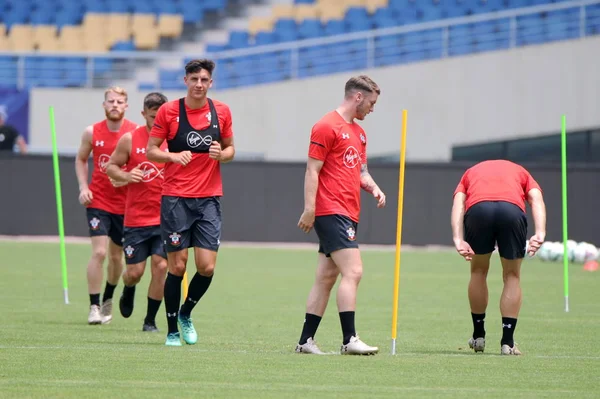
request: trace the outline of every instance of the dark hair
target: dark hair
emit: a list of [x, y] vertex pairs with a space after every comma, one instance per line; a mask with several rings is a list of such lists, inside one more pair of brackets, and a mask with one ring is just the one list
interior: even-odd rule
[[161, 93], [157, 92], [152, 92], [145, 96], [144, 101], [144, 108], [147, 109], [151, 110], [159, 108], [162, 105], [168, 101], [167, 97]]
[[378, 86], [372, 79], [365, 75], [361, 75], [359, 76], [353, 77], [348, 80], [345, 86], [345, 96], [347, 97], [357, 91], [360, 91], [370, 93], [376, 92], [378, 95], [382, 93]]
[[197, 59], [189, 61], [186, 65], [185, 68], [186, 75], [199, 72], [203, 69], [207, 71], [211, 76], [215, 68], [215, 62], [211, 60], [207, 59]]

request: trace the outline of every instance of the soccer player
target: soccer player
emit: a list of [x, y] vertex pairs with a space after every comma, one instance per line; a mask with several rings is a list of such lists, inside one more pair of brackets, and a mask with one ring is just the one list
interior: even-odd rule
[[[182, 346], [178, 324], [186, 344], [196, 344], [197, 336], [190, 314], [211, 284], [216, 263], [221, 234], [221, 213], [220, 198], [223, 194], [220, 163], [229, 162], [234, 158], [235, 151], [233, 137], [231, 112], [226, 104], [206, 97], [212, 84], [212, 74], [216, 64], [210, 60], [191, 60], [185, 67], [184, 81], [188, 91], [184, 98], [168, 102], [159, 109], [151, 132], [147, 150], [149, 160], [166, 163], [161, 206], [161, 230], [167, 253], [168, 267], [164, 296], [168, 327], [166, 346]], [[193, 247], [197, 272], [190, 281], [187, 298], [179, 310], [182, 278], [186, 270], [189, 247]], [[159, 148], [166, 139], [168, 152]]]
[[308, 298], [303, 329], [295, 351], [300, 353], [323, 354], [315, 343], [314, 337], [327, 305], [331, 291], [340, 273], [341, 280], [337, 293], [337, 303], [343, 336], [340, 354], [357, 354], [366, 355], [378, 353], [378, 348], [367, 345], [359, 338], [355, 328], [355, 312], [357, 291], [363, 268], [357, 237], [360, 208], [360, 188], [375, 196], [378, 208], [385, 207], [386, 197], [368, 172], [366, 155], [367, 139], [364, 131], [354, 120], [362, 120], [373, 111], [380, 92], [379, 87], [366, 75], [349, 78], [346, 84], [344, 100], [336, 110], [328, 113], [314, 125], [311, 133], [304, 187], [304, 210], [297, 225], [307, 234], [314, 227], [319, 240], [318, 261], [315, 281]]
[[[168, 101], [162, 93], [150, 93], [144, 99], [142, 115], [146, 122], [146, 126], [140, 126], [132, 132], [125, 133], [118, 142], [107, 167], [107, 173], [115, 182], [128, 184], [124, 221], [124, 252], [127, 266], [123, 278], [124, 288], [119, 303], [120, 311], [123, 317], [129, 318], [133, 311], [136, 285], [142, 277], [145, 269], [147, 258], [151, 257], [151, 280], [148, 290], [147, 311], [141, 331], [157, 332], [155, 318], [163, 298], [165, 277], [167, 267], [166, 254], [160, 232], [160, 208], [164, 165], [149, 161], [146, 156], [146, 152], [149, 136], [156, 114], [161, 106]], [[166, 149], [166, 142], [160, 149]]]
[[488, 299], [487, 277], [492, 253], [497, 246], [503, 270], [504, 287], [500, 300], [503, 332], [500, 345], [502, 355], [522, 355], [514, 343], [514, 334], [522, 300], [520, 284], [520, 272], [521, 264], [526, 252], [527, 225], [525, 200], [530, 204], [536, 232], [529, 241], [528, 255], [533, 256], [545, 240], [546, 228], [546, 212], [542, 192], [538, 184], [527, 170], [521, 166], [506, 160], [492, 160], [479, 163], [468, 169], [462, 177], [455, 191], [451, 216], [451, 223], [456, 251], [470, 263], [471, 275], [468, 292], [474, 331], [468, 343], [475, 352], [483, 352], [485, 348], [485, 333], [484, 322]]
[[[123, 266], [122, 259], [123, 217], [125, 206], [126, 187], [113, 187], [106, 173], [106, 167], [119, 139], [125, 133], [134, 129], [138, 126], [124, 117], [128, 104], [127, 92], [121, 87], [110, 87], [105, 92], [103, 106], [105, 111], [106, 119], [89, 126], [84, 131], [75, 161], [75, 169], [80, 189], [79, 202], [85, 206], [92, 246], [92, 255], [87, 266], [88, 291], [90, 299], [89, 324], [108, 324], [112, 319], [112, 296], [121, 275]], [[108, 245], [108, 262], [107, 279], [102, 301], [102, 307], [100, 307], [100, 293], [103, 276], [103, 265], [107, 252]], [[93, 152], [93, 169], [91, 183], [88, 187], [88, 158]]]

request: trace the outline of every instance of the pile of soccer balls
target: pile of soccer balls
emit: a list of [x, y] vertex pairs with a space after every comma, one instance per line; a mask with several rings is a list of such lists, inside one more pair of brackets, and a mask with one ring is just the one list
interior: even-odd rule
[[[599, 260], [600, 251], [598, 249], [595, 245], [585, 242], [577, 242], [573, 240], [568, 240], [567, 243], [568, 258], [570, 262], [579, 263], [585, 263], [591, 261]], [[535, 256], [539, 258], [543, 261], [554, 262], [559, 262], [563, 260], [564, 248], [564, 244], [561, 242], [554, 242], [546, 241], [542, 245]]]

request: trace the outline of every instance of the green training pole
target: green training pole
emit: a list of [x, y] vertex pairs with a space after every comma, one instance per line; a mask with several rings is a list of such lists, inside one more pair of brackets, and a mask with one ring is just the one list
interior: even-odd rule
[[55, 186], [57, 210], [60, 245], [61, 266], [62, 272], [62, 280], [65, 304], [69, 304], [68, 293], [68, 282], [66, 257], [65, 240], [63, 219], [62, 200], [58, 156], [58, 152], [56, 134], [54, 112], [54, 108], [50, 106], [49, 112], [51, 128], [53, 155], [53, 162]]
[[564, 271], [564, 285], [565, 307], [565, 312], [569, 312], [569, 277], [568, 270], [569, 266], [568, 251], [568, 247], [567, 243], [568, 239], [568, 235], [567, 186], [567, 165], [566, 142], [566, 115], [562, 115], [561, 144], [562, 181], [562, 198], [563, 232], [563, 237], [564, 253], [563, 257]]

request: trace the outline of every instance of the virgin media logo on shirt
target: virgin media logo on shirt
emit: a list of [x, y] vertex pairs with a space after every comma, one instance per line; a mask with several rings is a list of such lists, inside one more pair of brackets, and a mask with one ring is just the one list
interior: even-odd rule
[[106, 173], [106, 168], [109, 161], [110, 160], [110, 156], [106, 154], [101, 154], [98, 159], [98, 166], [100, 170], [104, 173]]
[[152, 182], [155, 178], [159, 177], [164, 179], [163, 173], [163, 169], [159, 169], [157, 166], [150, 162], [145, 161], [138, 165], [143, 174], [142, 182], [147, 183]]
[[209, 146], [212, 142], [212, 136], [208, 135], [203, 137], [199, 133], [195, 131], [192, 131], [188, 133], [187, 137], [187, 141], [188, 145], [192, 148], [195, 148], [203, 144]]
[[359, 152], [353, 146], [349, 146], [344, 153], [343, 157], [343, 161], [344, 165], [348, 168], [354, 168], [358, 165], [360, 157]]

